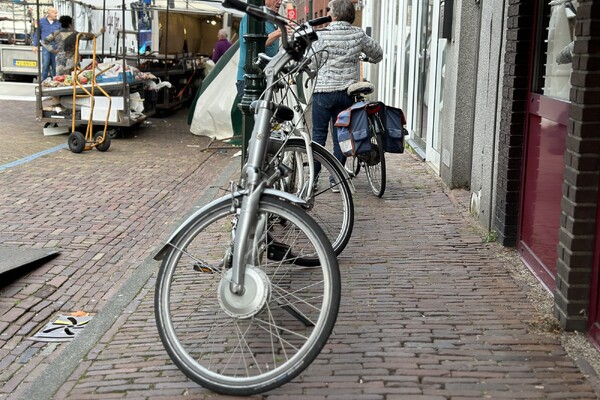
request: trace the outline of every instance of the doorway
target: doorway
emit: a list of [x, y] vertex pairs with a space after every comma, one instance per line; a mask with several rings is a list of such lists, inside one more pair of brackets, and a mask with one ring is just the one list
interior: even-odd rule
[[524, 163], [518, 248], [525, 263], [539, 279], [549, 291], [554, 291], [555, 283], [558, 237], [560, 225], [563, 175], [564, 171], [564, 153], [566, 149], [567, 127], [570, 105], [569, 100], [571, 65], [565, 51], [574, 39], [574, 24], [578, 2], [575, 0], [550, 6], [547, 1], [538, 1], [537, 6], [536, 35], [533, 43], [532, 76], [527, 108]]
[[422, 151], [426, 149], [428, 126], [428, 115], [430, 108], [429, 87], [431, 83], [430, 66], [432, 51], [431, 47], [432, 43], [432, 19], [434, 0], [419, 0], [416, 12], [413, 16], [415, 19], [413, 24], [414, 39], [411, 44], [415, 51], [413, 61], [415, 78], [412, 93], [416, 94], [413, 100], [413, 135], [411, 136], [418, 148]]

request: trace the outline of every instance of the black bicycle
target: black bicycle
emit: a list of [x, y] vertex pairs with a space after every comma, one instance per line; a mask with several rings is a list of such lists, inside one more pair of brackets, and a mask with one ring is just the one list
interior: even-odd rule
[[364, 103], [364, 109], [366, 112], [368, 123], [368, 137], [370, 141], [370, 150], [366, 152], [356, 154], [349, 160], [351, 172], [354, 176], [358, 175], [361, 168], [364, 168], [372, 193], [378, 197], [382, 197], [385, 191], [386, 187], [385, 136], [385, 128], [380, 116], [384, 106], [383, 103], [375, 101], [367, 101], [366, 96], [374, 92], [374, 86], [368, 82], [359, 82], [349, 86], [347, 90], [348, 95], [354, 99], [355, 104], [360, 102]]

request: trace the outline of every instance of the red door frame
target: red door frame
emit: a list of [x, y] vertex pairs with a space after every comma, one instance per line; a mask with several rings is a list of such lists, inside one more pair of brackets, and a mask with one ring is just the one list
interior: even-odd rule
[[[588, 335], [600, 352], [600, 294], [598, 293], [600, 289], [600, 207], [597, 207], [596, 218], [596, 225], [595, 240], [593, 264], [591, 278], [591, 290], [588, 325]], [[599, 192], [597, 204], [600, 204], [600, 190]]]
[[[555, 288], [556, 260], [558, 253], [550, 266], [544, 264], [540, 258], [536, 255], [534, 250], [523, 241], [523, 221], [525, 208], [527, 177], [528, 166], [532, 161], [527, 159], [530, 150], [531, 115], [553, 121], [564, 126], [566, 135], [569, 113], [565, 111], [565, 102], [541, 95], [543, 83], [543, 63], [542, 58], [546, 51], [543, 44], [546, 30], [544, 24], [550, 17], [550, 6], [543, 0], [534, 0], [533, 28], [531, 35], [531, 47], [529, 57], [529, 90], [527, 99], [522, 159], [520, 201], [519, 207], [520, 209], [517, 230], [517, 248], [524, 263], [551, 294]], [[560, 218], [557, 214], [556, 246], [558, 243], [558, 233]], [[560, 161], [564, 169], [564, 161]], [[557, 204], [560, 208], [560, 199]]]
[[[540, 257], [536, 252], [540, 247], [531, 248], [532, 243], [525, 242], [524, 238], [529, 229], [523, 229], [527, 217], [526, 213], [530, 207], [526, 202], [532, 200], [526, 196], [530, 194], [527, 190], [532, 181], [535, 187], [537, 176], [528, 176], [529, 167], [531, 162], [543, 162], [547, 156], [541, 149], [535, 160], [527, 159], [535, 149], [530, 146], [534, 134], [531, 122], [533, 116], [564, 126], [564, 144], [566, 148], [566, 135], [570, 104], [567, 102], [530, 92], [526, 116], [526, 131], [523, 152], [522, 182], [518, 237], [517, 247], [524, 263], [551, 294], [555, 288], [555, 281], [557, 252], [549, 261], [547, 257]], [[545, 248], [556, 249], [558, 244], [558, 233], [560, 226], [560, 203], [562, 196], [562, 172], [564, 168], [563, 155], [559, 161], [545, 164], [561, 168], [560, 181], [550, 183], [559, 186], [555, 191], [556, 199], [554, 210], [548, 217], [553, 218], [551, 224], [553, 231], [548, 233], [549, 237], [537, 241], [556, 242]], [[545, 173], [541, 170], [540, 175]], [[546, 262], [541, 258], [546, 258]], [[540, 135], [543, 133], [534, 133]]]

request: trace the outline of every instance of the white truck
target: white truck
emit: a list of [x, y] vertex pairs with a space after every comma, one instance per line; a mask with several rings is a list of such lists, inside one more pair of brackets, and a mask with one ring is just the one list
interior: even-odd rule
[[0, 80], [12, 80], [31, 81], [38, 73], [38, 61], [37, 56], [32, 50], [31, 46], [33, 37], [34, 25], [33, 26], [36, 5], [19, 1], [5, 2], [0, 3]]

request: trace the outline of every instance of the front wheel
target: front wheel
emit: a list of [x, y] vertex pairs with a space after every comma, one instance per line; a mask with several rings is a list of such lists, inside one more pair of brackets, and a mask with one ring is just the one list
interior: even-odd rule
[[[230, 290], [231, 270], [230, 265], [232, 242], [237, 222], [237, 210], [232, 210], [230, 197], [223, 198], [193, 218], [171, 242], [158, 274], [155, 293], [155, 314], [160, 337], [173, 362], [192, 380], [215, 392], [233, 395], [251, 395], [269, 390], [288, 382], [305, 369], [320, 352], [333, 328], [339, 307], [341, 286], [338, 263], [328, 239], [316, 223], [301, 209], [276, 197], [263, 195], [258, 206], [258, 220], [263, 222], [255, 232], [252, 252], [254, 263], [246, 267], [244, 292], [239, 296]], [[304, 268], [295, 264], [291, 255], [316, 257], [319, 261], [318, 268]]]
[[370, 119], [371, 150], [367, 157], [365, 157], [363, 164], [366, 172], [367, 178], [373, 194], [378, 197], [382, 197], [386, 188], [386, 168], [384, 147], [383, 126], [378, 116], [376, 116]]
[[80, 153], [84, 151], [86, 145], [86, 141], [85, 137], [82, 133], [77, 131], [73, 131], [69, 136], [68, 141], [68, 146], [70, 150], [74, 153]]

